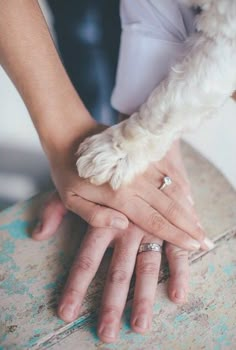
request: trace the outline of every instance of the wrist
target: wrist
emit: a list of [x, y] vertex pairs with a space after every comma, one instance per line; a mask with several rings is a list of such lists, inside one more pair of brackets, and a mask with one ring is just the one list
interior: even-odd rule
[[50, 131], [46, 129], [40, 133], [40, 138], [42, 146], [49, 160], [54, 158], [56, 154], [61, 154], [61, 155], [70, 153], [73, 154], [76, 152], [79, 145], [86, 137], [93, 133], [93, 130], [96, 130], [97, 126], [97, 122], [87, 113], [87, 115], [83, 115], [77, 112], [77, 118], [68, 118], [67, 124], [59, 123], [59, 128], [55, 126], [55, 130]]

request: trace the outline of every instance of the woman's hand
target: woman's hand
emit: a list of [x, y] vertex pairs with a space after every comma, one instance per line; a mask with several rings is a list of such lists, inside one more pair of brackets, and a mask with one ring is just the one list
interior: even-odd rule
[[[126, 228], [128, 224], [127, 218], [132, 222], [149, 233], [187, 250], [207, 249], [211, 248], [211, 243], [206, 239], [205, 234], [199, 223], [193, 208], [189, 200], [189, 186], [182, 173], [177, 163], [177, 153], [175, 144], [163, 161], [151, 164], [146, 172], [138, 177], [128, 186], [124, 186], [114, 192], [109, 185], [95, 186], [78, 176], [75, 165], [75, 152], [77, 144], [76, 141], [71, 148], [63, 149], [49, 154], [50, 161], [53, 179], [61, 198], [67, 209], [68, 209], [79, 215], [93, 227], [110, 227], [122, 229]], [[162, 191], [159, 188], [166, 174], [172, 178], [173, 183]]]
[[[152, 309], [155, 298], [161, 259], [161, 254], [157, 252], [147, 252], [136, 254], [141, 243], [150, 242], [162, 245], [162, 241], [130, 223], [126, 230], [120, 230], [108, 228], [89, 228], [84, 238], [69, 275], [58, 309], [59, 316], [67, 322], [71, 322], [79, 316], [80, 309], [88, 288], [98, 268], [107, 247], [113, 245], [114, 250], [106, 281], [102, 300], [98, 325], [98, 335], [103, 342], [114, 342], [118, 337], [122, 315], [125, 305], [132, 275], [134, 271], [136, 276], [131, 321], [132, 328], [135, 332], [144, 333], [151, 328], [152, 318]], [[166, 253], [170, 268], [170, 277], [168, 291], [170, 299], [177, 303], [183, 303], [187, 300], [188, 288], [188, 252], [166, 243]], [[47, 239], [54, 234], [66, 211], [57, 194], [54, 194], [44, 208], [42, 215], [42, 225], [40, 233], [34, 232], [33, 237], [39, 240]]]

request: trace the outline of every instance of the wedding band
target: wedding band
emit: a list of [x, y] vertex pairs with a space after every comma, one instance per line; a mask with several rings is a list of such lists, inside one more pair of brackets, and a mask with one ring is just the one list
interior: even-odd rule
[[142, 243], [144, 244], [140, 244], [138, 251], [138, 254], [144, 252], [146, 252], [153, 251], [162, 253], [162, 246], [156, 243]]
[[172, 184], [172, 180], [169, 176], [165, 176], [163, 179], [163, 181], [160, 187], [159, 186], [159, 190], [162, 190], [166, 187]]

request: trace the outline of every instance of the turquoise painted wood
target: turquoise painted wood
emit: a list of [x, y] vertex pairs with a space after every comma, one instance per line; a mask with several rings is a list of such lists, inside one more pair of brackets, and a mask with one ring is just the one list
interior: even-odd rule
[[185, 146], [185, 159], [193, 186], [196, 204], [204, 225], [209, 235], [216, 243], [216, 248], [208, 253], [197, 253], [190, 256], [191, 268], [191, 291], [188, 303], [183, 306], [176, 306], [168, 300], [166, 293], [168, 270], [164, 264], [158, 285], [154, 315], [153, 330], [146, 336], [134, 334], [128, 326], [132, 300], [132, 285], [124, 317], [120, 339], [117, 344], [109, 345], [101, 343], [96, 336], [96, 319], [107, 269], [112, 252], [108, 250], [97, 275], [91, 285], [78, 321], [66, 325], [56, 316], [56, 306], [74, 256], [83, 236], [85, 226], [79, 218], [69, 214], [54, 238], [46, 242], [35, 242], [30, 237], [30, 233], [36, 221], [37, 215], [46, 195], [41, 195], [3, 211], [0, 215], [0, 350], [37, 349], [80, 349], [156, 349], [165, 350], [174, 349], [178, 350], [199, 349], [236, 349], [236, 218], [236, 193], [218, 171], [204, 159]]

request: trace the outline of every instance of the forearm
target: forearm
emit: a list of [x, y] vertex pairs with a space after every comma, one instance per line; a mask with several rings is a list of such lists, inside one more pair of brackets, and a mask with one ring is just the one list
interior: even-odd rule
[[81, 134], [86, 133], [89, 128], [95, 123], [79, 98], [70, 81], [64, 69], [56, 50], [37, 1], [27, 0], [22, 1], [18, 0], [0, 0], [1, 13], [0, 24], [0, 62], [10, 77], [20, 93], [29, 111], [34, 124], [37, 130], [43, 146], [47, 154], [52, 149], [59, 149], [75, 139]]
[[[160, 84], [153, 92], [145, 104], [141, 107], [139, 113], [134, 117], [139, 123], [153, 133], [157, 133], [158, 137], [161, 133], [172, 131], [176, 133], [181, 132], [187, 128], [195, 126], [205, 118], [214, 114], [232, 94], [236, 85], [236, 75], [232, 69], [236, 55], [236, 40], [232, 46], [230, 40], [221, 40], [215, 42], [196, 34], [197, 39], [195, 40], [190, 52], [180, 64], [176, 65], [170, 73], [167, 79]], [[222, 49], [226, 56], [222, 59]]]
[[[133, 114], [127, 123], [124, 136], [133, 136], [134, 138], [137, 131], [134, 126], [140, 127], [150, 132], [150, 142], [152, 143], [153, 135], [157, 136], [156, 143], [154, 138], [155, 149], [154, 156], [160, 159], [164, 156], [169, 146], [173, 141], [177, 137], [185, 130], [196, 126], [205, 118], [215, 114], [222, 105], [232, 94], [236, 85], [236, 75], [233, 69], [236, 56], [236, 30], [233, 22], [229, 16], [229, 13], [234, 14], [235, 8], [233, 3], [229, 3], [220, 17], [219, 28], [211, 27], [212, 19], [214, 16], [214, 10], [219, 16], [217, 4], [213, 4], [209, 11], [199, 16], [198, 21], [198, 33], [193, 34], [189, 45], [189, 49], [188, 53], [181, 63], [175, 65], [165, 80], [156, 88], [148, 99], [146, 103], [143, 104], [138, 113]], [[143, 138], [147, 138], [146, 133]]]

